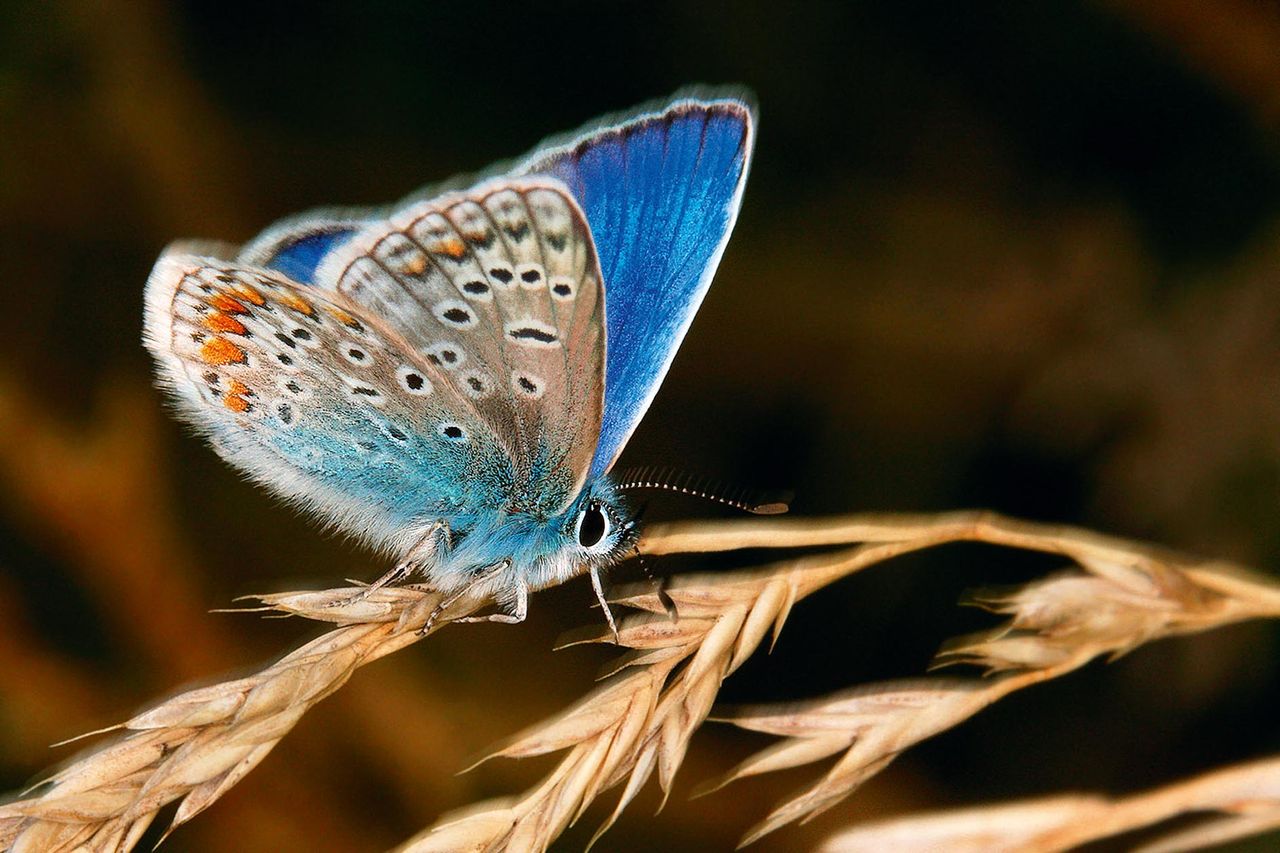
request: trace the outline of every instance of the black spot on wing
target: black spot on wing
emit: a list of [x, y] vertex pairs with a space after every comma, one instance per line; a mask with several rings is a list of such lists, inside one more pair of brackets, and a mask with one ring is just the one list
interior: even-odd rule
[[516, 341], [535, 341], [539, 343], [549, 344], [555, 342], [557, 338], [556, 334], [547, 330], [541, 328], [530, 326], [512, 328], [508, 333], [511, 338]]
[[496, 237], [495, 233], [490, 230], [486, 229], [478, 233], [466, 233], [464, 236], [468, 243], [482, 249], [489, 249], [493, 244]]

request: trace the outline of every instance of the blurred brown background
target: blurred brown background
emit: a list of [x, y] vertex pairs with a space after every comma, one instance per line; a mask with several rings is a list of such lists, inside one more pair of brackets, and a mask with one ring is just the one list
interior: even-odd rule
[[[166, 415], [139, 342], [142, 285], [160, 247], [179, 235], [244, 240], [277, 217], [322, 203], [382, 204], [426, 183], [524, 152], [542, 137], [695, 82], [742, 82], [758, 92], [763, 122], [744, 211], [715, 285], [623, 464], [670, 464], [736, 484], [796, 490], [795, 513], [992, 507], [1019, 516], [1075, 523], [1280, 571], [1280, 11], [1271, 2], [1159, 0], [933, 3], [914, 0], [808, 3], [443, 4], [10, 2], [0, 11], [0, 788], [12, 790], [75, 750], [46, 744], [120, 719], [168, 691], [266, 661], [317, 632], [310, 624], [206, 613], [240, 594], [375, 577], [383, 563], [319, 531], [238, 478]], [[606, 650], [548, 651], [559, 633], [597, 618], [585, 582], [535, 596], [527, 625], [458, 627], [367, 669], [308, 716], [257, 772], [168, 843], [171, 849], [381, 850], [464, 803], [524, 788], [551, 764], [501, 761], [455, 777], [470, 755], [584, 693]], [[1163, 643], [1020, 695], [910, 754], [828, 816], [762, 841], [759, 850], [797, 850], [846, 822], [886, 813], [1075, 789], [1125, 792], [1280, 748], [1276, 626], [1252, 625]], [[1024, 581], [1057, 566], [973, 546], [909, 559], [853, 579], [798, 607], [774, 655], [751, 663], [725, 687], [729, 702], [811, 696], [869, 680], [919, 674], [944, 638], [991, 622], [954, 604], [967, 586]], [[651, 790], [601, 843], [599, 850], [721, 850], [815, 769], [751, 781], [690, 805], [689, 789], [765, 741], [712, 724], [700, 733], [665, 813]], [[659, 496], [652, 517], [715, 514], [705, 505]], [[579, 850], [604, 812], [601, 803], [559, 846]]]

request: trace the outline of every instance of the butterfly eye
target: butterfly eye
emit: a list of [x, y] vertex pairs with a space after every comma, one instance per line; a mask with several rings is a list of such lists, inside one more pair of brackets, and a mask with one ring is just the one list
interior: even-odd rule
[[608, 517], [599, 504], [592, 502], [580, 513], [577, 523], [576, 536], [581, 547], [590, 548], [596, 545], [608, 534], [611, 525]]

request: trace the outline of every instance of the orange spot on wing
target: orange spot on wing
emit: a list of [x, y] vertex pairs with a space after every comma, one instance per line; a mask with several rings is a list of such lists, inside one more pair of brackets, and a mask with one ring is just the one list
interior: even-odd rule
[[229, 315], [219, 312], [215, 312], [206, 316], [204, 322], [205, 327], [214, 332], [224, 332], [239, 335], [246, 335], [246, 328], [242, 323]]
[[202, 345], [200, 353], [201, 358], [207, 363], [213, 365], [243, 364], [247, 361], [246, 353], [236, 345], [222, 337], [212, 337]]
[[207, 300], [210, 305], [220, 310], [229, 314], [246, 314], [249, 312], [242, 303], [222, 293], [219, 293], [212, 296]]
[[256, 306], [261, 306], [265, 304], [265, 300], [258, 291], [246, 284], [242, 283], [238, 283], [232, 288], [232, 292], [242, 299]]
[[308, 316], [314, 316], [314, 308], [307, 302], [293, 293], [283, 292], [278, 298], [280, 303], [298, 312]]
[[461, 258], [466, 252], [465, 246], [461, 240], [452, 237], [444, 240], [436, 245], [435, 250], [446, 255], [455, 260]]
[[224, 398], [224, 403], [227, 408], [236, 413], [243, 413], [249, 410], [250, 406], [249, 402], [242, 397], [235, 395], [229, 395]]
[[240, 381], [231, 379], [227, 393], [230, 395], [243, 396], [252, 396], [252, 391]]

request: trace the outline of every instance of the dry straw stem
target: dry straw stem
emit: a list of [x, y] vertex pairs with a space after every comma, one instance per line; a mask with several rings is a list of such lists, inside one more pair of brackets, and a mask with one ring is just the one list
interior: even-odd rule
[[[795, 601], [846, 575], [903, 553], [954, 541], [977, 541], [1063, 554], [1085, 569], [977, 600], [1012, 617], [1000, 630], [954, 644], [943, 657], [982, 664], [1000, 676], [990, 680], [928, 679], [874, 687], [787, 709], [741, 709], [731, 715], [736, 723], [786, 736], [786, 741], [732, 771], [724, 781], [847, 751], [823, 780], [769, 816], [748, 839], [832, 805], [911, 744], [959, 722], [1014, 689], [1067, 672], [1099, 654], [1117, 654], [1155, 637], [1204, 629], [1248, 618], [1280, 615], [1280, 589], [1228, 564], [1199, 562], [1077, 530], [1024, 524], [978, 512], [926, 517], [866, 516], [803, 522], [693, 523], [652, 527], [640, 547], [649, 554], [862, 543], [741, 572], [681, 577], [667, 589], [680, 617], [672, 622], [653, 587], [622, 590], [612, 600], [636, 611], [621, 623], [619, 643], [628, 650], [598, 689], [561, 714], [513, 738], [493, 754], [515, 757], [567, 751], [554, 770], [530, 791], [500, 803], [484, 803], [448, 818], [406, 843], [403, 850], [543, 850], [604, 791], [622, 784], [622, 797], [601, 831], [610, 825], [654, 773], [668, 792], [694, 730], [707, 718], [722, 680], [744, 662], [770, 632], [776, 638]], [[0, 807], [0, 842], [16, 849], [129, 850], [165, 804], [180, 800], [173, 826], [190, 820], [248, 773], [311, 706], [340, 687], [357, 667], [417, 641], [437, 598], [418, 589], [382, 589], [360, 602], [341, 605], [352, 589], [262, 597], [264, 608], [335, 623], [339, 626], [253, 676], [185, 692], [122, 724], [124, 738], [56, 772], [39, 794]], [[433, 627], [476, 610], [482, 602], [462, 602]], [[603, 625], [581, 636], [582, 642], [610, 639]]]
[[[412, 589], [381, 589], [359, 602], [350, 603], [354, 588], [261, 597], [266, 608], [341, 625], [253, 675], [183, 692], [113, 728], [128, 732], [121, 740], [72, 762], [40, 785], [42, 793], [0, 806], [0, 847], [21, 851], [86, 850], [109, 851], [132, 849], [163, 806], [181, 799], [169, 831], [203, 811], [255, 767], [311, 706], [340, 688], [356, 668], [419, 640], [437, 597]], [[460, 617], [479, 605], [468, 603], [448, 613], [448, 618]]]
[[[1010, 618], [994, 630], [948, 642], [936, 659], [938, 664], [968, 663], [983, 667], [993, 679], [913, 679], [866, 686], [809, 702], [731, 709], [720, 716], [742, 727], [781, 736], [783, 740], [749, 758], [701, 790], [707, 792], [740, 778], [840, 756], [824, 777], [780, 805], [744, 837], [744, 844], [793, 821], [808, 819], [838, 803], [907, 748], [956, 725], [1014, 691], [1069, 673], [1099, 656], [1116, 657], [1151, 639], [1200, 631], [1251, 618], [1280, 616], [1280, 587], [1226, 563], [1199, 561], [1077, 529], [1027, 524], [988, 514], [965, 513], [928, 519], [903, 518], [874, 530], [864, 530], [856, 518], [844, 530], [867, 539], [902, 537], [902, 542], [970, 540], [1059, 554], [1072, 559], [1081, 570], [1065, 571], [1019, 588], [975, 593], [971, 601]], [[779, 535], [788, 545], [821, 544], [830, 532], [801, 523]], [[712, 530], [685, 535], [680, 544], [711, 542]]]
[[1085, 793], [911, 816], [860, 825], [833, 836], [820, 848], [824, 853], [856, 853], [887, 850], [904, 851], [1026, 851], [1034, 853], [1063, 850], [1150, 826], [1191, 812], [1215, 814], [1197, 825], [1168, 830], [1134, 849], [1147, 853], [1164, 853], [1208, 847], [1280, 827], [1280, 757], [1272, 757], [1211, 772], [1174, 784], [1117, 800]]
[[[613, 601], [644, 612], [624, 621], [618, 642], [628, 649], [605, 684], [570, 709], [501, 745], [493, 755], [524, 757], [568, 749], [568, 753], [542, 783], [517, 798], [474, 806], [429, 828], [400, 849], [408, 851], [543, 849], [604, 790], [625, 783], [619, 802], [601, 830], [607, 829], [655, 771], [666, 794], [693, 732], [708, 715], [720, 682], [752, 653], [771, 629], [775, 639], [794, 602], [835, 580], [893, 556], [953, 541], [978, 541], [1058, 554], [1071, 558], [1084, 572], [1065, 573], [1013, 591], [976, 596], [975, 600], [1012, 617], [1000, 629], [954, 643], [940, 656], [944, 661], [976, 663], [1001, 676], [991, 679], [919, 679], [863, 688], [825, 700], [786, 707], [740, 709], [730, 715], [737, 724], [788, 738], [731, 771], [707, 790], [741, 777], [844, 754], [825, 778], [782, 805], [746, 835], [744, 844], [789, 822], [806, 819], [840, 801], [909, 746], [957, 724], [1012, 691], [1069, 672], [1097, 656], [1119, 654], [1156, 637], [1202, 630], [1250, 618], [1280, 615], [1280, 588], [1229, 564], [1201, 562], [1075, 529], [1022, 523], [984, 512], [925, 517], [863, 516], [830, 520], [678, 524], [652, 528], [641, 547], [647, 554], [863, 543], [855, 547], [776, 563], [750, 572], [681, 577], [668, 590], [680, 618], [669, 622], [656, 592], [622, 592]], [[602, 630], [587, 639], [605, 640]]]

